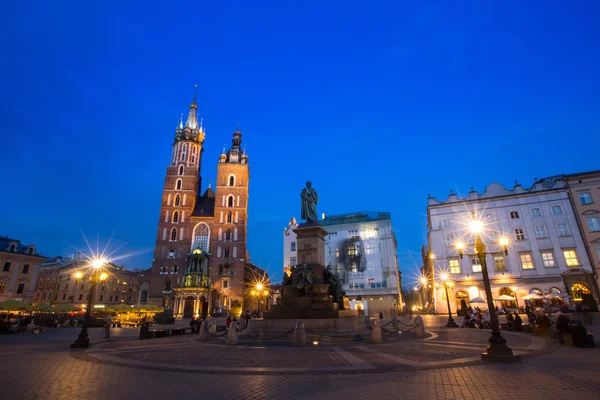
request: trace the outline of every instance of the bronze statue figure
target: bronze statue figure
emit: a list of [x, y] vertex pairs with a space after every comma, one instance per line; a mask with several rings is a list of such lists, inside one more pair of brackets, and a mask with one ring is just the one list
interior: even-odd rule
[[343, 300], [345, 293], [342, 284], [335, 273], [333, 273], [329, 265], [324, 272], [324, 283], [329, 284], [330, 286], [330, 291], [333, 298], [334, 302], [338, 303], [339, 307], [338, 310], [344, 310], [344, 304]]
[[311, 187], [312, 185], [310, 181], [306, 181], [306, 186], [301, 193], [301, 218], [309, 223], [312, 222], [317, 222], [318, 220], [316, 205], [318, 202], [318, 195], [315, 189]]
[[310, 296], [312, 293], [312, 286], [314, 279], [314, 275], [312, 271], [308, 268], [306, 264], [303, 265], [303, 270], [299, 271], [297, 275], [297, 279], [296, 288], [300, 290], [304, 290], [305, 296]]

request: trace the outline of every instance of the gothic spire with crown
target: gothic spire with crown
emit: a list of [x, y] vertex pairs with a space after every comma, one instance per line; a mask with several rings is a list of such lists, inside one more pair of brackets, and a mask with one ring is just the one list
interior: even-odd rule
[[198, 129], [197, 108], [198, 108], [196, 102], [196, 94], [197, 86], [198, 86], [196, 83], [194, 91], [194, 95], [192, 103], [190, 105], [190, 109], [186, 123], [186, 128], [190, 128], [190, 129], [194, 130]]

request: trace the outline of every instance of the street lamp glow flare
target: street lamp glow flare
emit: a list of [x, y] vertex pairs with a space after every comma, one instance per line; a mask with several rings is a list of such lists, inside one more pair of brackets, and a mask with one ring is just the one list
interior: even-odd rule
[[504, 237], [501, 237], [499, 240], [499, 244], [502, 246], [508, 246], [509, 242], [508, 238]]
[[262, 291], [263, 287], [262, 283], [258, 283], [256, 286], [256, 289], [260, 291], [261, 289]]
[[442, 275], [441, 273], [441, 278], [444, 282], [445, 281], [448, 279], [448, 275], [444, 273]]
[[469, 223], [469, 228], [472, 234], [481, 234], [483, 231], [483, 223], [481, 220], [477, 219], [472, 219]]
[[460, 241], [458, 241], [459, 242], [456, 242], [455, 246], [458, 250], [462, 250], [466, 247], [465, 246], [464, 242]]

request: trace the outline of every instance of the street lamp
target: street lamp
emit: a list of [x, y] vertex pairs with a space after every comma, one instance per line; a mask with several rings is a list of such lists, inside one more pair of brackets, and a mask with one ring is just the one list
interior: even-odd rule
[[[96, 282], [104, 281], [107, 277], [107, 274], [101, 271], [102, 266], [106, 264], [107, 260], [104, 258], [97, 258], [91, 261], [92, 268], [90, 280], [91, 283], [89, 296], [83, 325], [77, 339], [71, 344], [71, 348], [87, 348], [90, 344], [87, 326], [90, 324], [91, 316], [91, 310], [93, 306], [93, 301], [95, 292]], [[77, 272], [75, 276], [78, 280], [84, 276], [82, 272]]]
[[[495, 311], [492, 292], [486, 262], [486, 246], [483, 241], [481, 235], [484, 229], [483, 221], [477, 218], [473, 214], [473, 217], [469, 223], [469, 228], [471, 233], [475, 239], [475, 244], [474, 249], [477, 255], [481, 265], [483, 281], [485, 289], [487, 302], [490, 315], [491, 335], [489, 341], [490, 345], [487, 347], [486, 352], [481, 354], [482, 361], [507, 362], [520, 362], [520, 356], [513, 354], [512, 349], [506, 345], [506, 340], [501, 334], [499, 326], [498, 316]], [[508, 246], [509, 242], [506, 237], [501, 237], [499, 243], [503, 249], [505, 255], [508, 255]], [[461, 241], [455, 244], [461, 260], [463, 257], [465, 246]]]
[[441, 276], [441, 277], [445, 290], [446, 297], [447, 301], [448, 313], [448, 320], [445, 326], [450, 328], [454, 328], [458, 327], [458, 326], [452, 317], [451, 308], [449, 298], [448, 287], [452, 288], [455, 284], [449, 280], [448, 274], [444, 273]]
[[259, 318], [260, 318], [260, 305], [262, 298], [263, 294], [265, 297], [269, 294], [268, 290], [263, 290], [264, 287], [262, 283], [258, 283], [255, 287], [255, 290], [252, 290], [251, 295], [257, 297], [257, 310]]

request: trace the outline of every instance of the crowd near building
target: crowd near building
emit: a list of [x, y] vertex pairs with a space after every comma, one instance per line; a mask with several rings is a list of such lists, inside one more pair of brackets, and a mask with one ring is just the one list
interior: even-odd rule
[[[516, 300], [501, 304], [511, 308], [525, 307], [524, 297], [533, 294], [544, 296], [552, 295], [578, 303], [586, 293], [598, 298], [598, 282], [597, 269], [600, 256], [600, 209], [594, 201], [600, 201], [600, 173], [596, 172], [555, 176], [538, 180], [528, 189], [517, 183], [510, 190], [497, 183], [491, 183], [481, 194], [472, 189], [465, 198], [452, 193], [443, 202], [429, 196], [427, 209], [428, 227], [428, 245], [423, 250], [423, 282], [414, 289], [421, 292], [422, 305], [441, 313], [448, 312], [446, 290], [441, 289], [440, 277], [446, 274], [453, 283], [448, 292], [451, 311], [455, 312], [474, 298], [485, 298], [481, 264], [474, 249], [475, 239], [469, 231], [469, 221], [475, 216], [484, 222], [483, 241], [487, 247], [486, 263], [494, 299], [506, 294]], [[510, 241], [507, 253], [499, 243], [502, 236]], [[456, 247], [457, 242], [465, 243], [462, 258]]]
[[[388, 317], [402, 308], [401, 282], [396, 253], [397, 242], [392, 229], [391, 216], [389, 212], [355, 212], [357, 213], [323, 216], [320, 224], [328, 233], [325, 238], [325, 253], [326, 263], [338, 277], [342, 283], [351, 309], [360, 311], [368, 315], [377, 315], [381, 312]], [[290, 268], [302, 262], [298, 258], [296, 235], [294, 231], [298, 226], [294, 217], [284, 230], [284, 272], [288, 273]]]

